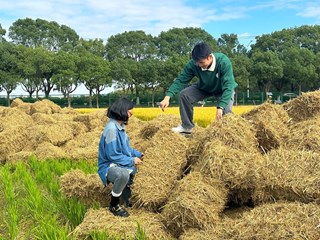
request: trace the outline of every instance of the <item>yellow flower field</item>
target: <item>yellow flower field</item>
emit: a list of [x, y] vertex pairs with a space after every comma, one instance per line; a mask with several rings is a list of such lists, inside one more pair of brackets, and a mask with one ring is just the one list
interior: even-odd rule
[[[135, 107], [133, 111], [135, 117], [136, 117], [142, 120], [150, 120], [157, 117], [162, 114], [171, 114], [180, 116], [179, 115], [179, 108], [177, 107], [168, 107], [163, 113], [162, 111], [159, 107], [157, 108], [143, 108]], [[194, 121], [200, 126], [205, 127], [207, 126], [215, 119], [216, 109], [215, 107], [194, 107]], [[250, 111], [254, 106], [235, 106], [234, 105], [233, 110], [234, 113], [239, 115], [246, 112]], [[94, 111], [98, 110], [97, 109], [85, 108], [81, 108], [76, 110], [80, 111], [78, 112], [84, 113], [88, 113]]]

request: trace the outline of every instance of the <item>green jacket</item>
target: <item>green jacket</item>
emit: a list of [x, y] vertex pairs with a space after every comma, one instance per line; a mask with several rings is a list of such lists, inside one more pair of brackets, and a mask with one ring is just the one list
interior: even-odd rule
[[234, 90], [238, 85], [235, 81], [233, 74], [232, 65], [230, 60], [225, 54], [221, 53], [213, 53], [216, 61], [215, 67], [213, 71], [208, 70], [204, 71], [198, 66], [196, 64], [194, 60], [190, 60], [181, 73], [174, 81], [166, 93], [166, 96], [172, 97], [186, 87], [195, 75], [199, 79], [196, 84], [197, 84], [198, 88], [209, 93], [213, 95], [221, 95], [219, 107], [226, 108], [232, 96], [233, 96]]

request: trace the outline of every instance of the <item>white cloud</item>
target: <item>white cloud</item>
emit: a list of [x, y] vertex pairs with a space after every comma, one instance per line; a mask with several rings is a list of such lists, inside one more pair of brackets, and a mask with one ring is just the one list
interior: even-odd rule
[[316, 7], [308, 7], [303, 10], [303, 11], [298, 14], [299, 15], [305, 17], [315, 17], [319, 19], [320, 19], [320, 6]]
[[[186, 0], [167, 0], [159, 1], [137, 0], [109, 1], [92, 0], [86, 1], [74, 0], [53, 0], [49, 1], [35, 0], [22, 0], [8, 1], [0, 0], [1, 9], [5, 12], [10, 13], [11, 22], [0, 20], [2, 24], [4, 28], [8, 29], [11, 24], [18, 19], [22, 19], [28, 17], [33, 19], [40, 18], [50, 21], [54, 21], [68, 26], [75, 30], [82, 38], [100, 38], [105, 39], [112, 35], [126, 31], [135, 30], [143, 30], [147, 33], [155, 35], [174, 27], [200, 27], [204, 24], [213, 21], [232, 19], [241, 17], [241, 15], [230, 13], [226, 10], [217, 12], [213, 6], [208, 6], [205, 4], [197, 6], [188, 5]], [[2, 15], [0, 11], [0, 19]]]

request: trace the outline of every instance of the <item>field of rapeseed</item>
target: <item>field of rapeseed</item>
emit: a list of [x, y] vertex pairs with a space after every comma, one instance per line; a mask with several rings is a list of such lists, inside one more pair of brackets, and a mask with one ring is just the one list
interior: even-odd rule
[[[143, 108], [135, 107], [133, 112], [135, 117], [139, 118], [139, 119], [147, 121], [155, 118], [162, 114], [166, 114], [177, 115], [179, 116], [179, 108], [177, 107], [168, 107], [163, 113], [162, 111], [159, 107], [155, 108]], [[216, 109], [215, 107], [194, 107], [194, 120], [199, 126], [204, 127], [208, 126], [211, 122], [215, 119]], [[233, 112], [238, 115], [249, 111], [255, 106], [234, 106], [233, 108]], [[98, 109], [83, 108], [77, 110], [82, 113], [87, 113], [92, 111], [96, 111]]]

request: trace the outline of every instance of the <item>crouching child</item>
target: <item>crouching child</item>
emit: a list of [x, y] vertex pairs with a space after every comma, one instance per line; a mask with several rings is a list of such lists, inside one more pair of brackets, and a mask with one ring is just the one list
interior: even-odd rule
[[142, 162], [143, 153], [140, 152], [130, 147], [128, 135], [126, 134], [125, 127], [128, 123], [129, 119], [133, 114], [133, 108], [134, 106], [132, 102], [125, 98], [121, 98], [117, 100], [108, 108], [107, 113], [109, 120], [105, 127], [100, 139], [98, 153], [98, 173], [104, 185], [113, 184], [111, 194], [111, 201], [109, 207], [110, 212], [117, 216], [124, 217], [128, 217], [129, 215], [128, 211], [120, 206], [120, 197], [123, 197], [126, 207], [130, 206], [129, 200], [131, 193], [130, 185], [132, 184], [134, 175], [136, 171], [135, 165], [141, 164]]

